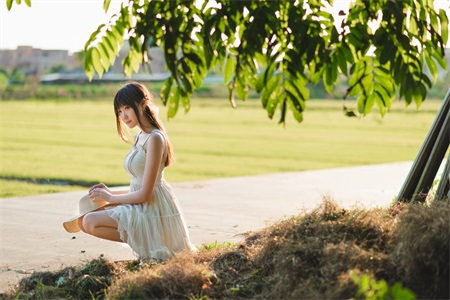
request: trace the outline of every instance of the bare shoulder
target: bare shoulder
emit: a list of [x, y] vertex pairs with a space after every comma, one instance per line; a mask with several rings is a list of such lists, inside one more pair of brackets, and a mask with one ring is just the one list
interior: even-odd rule
[[165, 138], [163, 133], [158, 130], [153, 132], [152, 132], [148, 138], [148, 139], [145, 145], [147, 149], [154, 148], [164, 148], [165, 144]]
[[149, 139], [153, 142], [160, 143], [165, 143], [165, 138], [164, 134], [160, 131], [158, 130], [154, 130], [150, 135]]

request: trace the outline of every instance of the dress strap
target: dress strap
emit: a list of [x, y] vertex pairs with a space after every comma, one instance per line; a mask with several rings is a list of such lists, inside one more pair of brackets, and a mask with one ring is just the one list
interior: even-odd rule
[[140, 135], [141, 137], [142, 131], [139, 131], [136, 135], [135, 133], [134, 140], [134, 145], [136, 145], [138, 143], [139, 139]]

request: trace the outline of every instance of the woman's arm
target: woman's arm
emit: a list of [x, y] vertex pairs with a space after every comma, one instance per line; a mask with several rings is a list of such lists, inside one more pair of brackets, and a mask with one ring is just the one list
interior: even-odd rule
[[111, 193], [114, 195], [118, 195], [125, 194], [129, 193], [129, 188], [125, 188], [127, 189], [115, 189], [111, 190]]
[[113, 195], [125, 194], [129, 192], [129, 188], [123, 189], [124, 188], [119, 189], [115, 188], [111, 189], [109, 187], [102, 183], [94, 185], [90, 188], [89, 193], [90, 193], [95, 189], [103, 189], [107, 192], [112, 194]]
[[105, 200], [114, 204], [134, 204], [146, 202], [152, 198], [154, 189], [159, 173], [159, 168], [164, 158], [165, 148], [165, 139], [159, 134], [152, 134], [149, 138], [145, 145], [146, 155], [145, 165], [142, 186], [140, 190], [134, 192], [123, 194], [116, 194], [110, 193], [104, 189], [93, 189], [90, 193], [90, 197], [93, 201], [100, 200]]

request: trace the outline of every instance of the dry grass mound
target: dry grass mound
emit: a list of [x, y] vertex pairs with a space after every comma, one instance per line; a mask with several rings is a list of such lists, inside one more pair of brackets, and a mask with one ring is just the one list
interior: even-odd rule
[[[448, 202], [435, 202], [428, 206], [420, 204], [402, 204], [390, 208], [345, 210], [326, 198], [322, 205], [313, 211], [281, 221], [260, 231], [248, 235], [243, 243], [233, 246], [216, 244], [214, 248], [204, 246], [196, 253], [180, 253], [175, 258], [164, 263], [140, 266], [135, 262], [121, 262], [111, 263], [100, 259], [87, 264], [84, 269], [67, 268], [57, 273], [37, 273], [28, 278], [23, 279], [17, 289], [3, 296], [7, 298], [19, 297], [24, 299], [65, 298], [81, 299], [90, 298], [125, 299], [246, 299], [250, 298], [277, 299], [347, 299], [357, 296], [364, 297], [364, 291], [355, 282], [353, 276], [369, 276], [374, 280], [384, 280], [389, 288], [400, 282], [420, 299], [449, 299], [449, 261], [450, 211]], [[394, 297], [387, 294], [382, 297]]]
[[391, 241], [390, 258], [392, 263], [396, 268], [395, 276], [417, 293], [420, 298], [450, 299], [450, 276], [449, 272], [450, 264], [450, 248], [449, 244], [450, 232], [450, 206], [449, 202], [433, 202], [430, 207], [425, 207], [421, 205], [409, 205], [401, 217]]
[[5, 295], [0, 295], [0, 299], [4, 298], [35, 299], [63, 298], [82, 299], [90, 299], [95, 298], [99, 295], [103, 296], [107, 288], [113, 283], [113, 279], [118, 275], [118, 265], [100, 258], [90, 262], [83, 266], [77, 268], [73, 267], [68, 267], [56, 272], [35, 272], [32, 275], [21, 280], [19, 285], [15, 290], [10, 292]]

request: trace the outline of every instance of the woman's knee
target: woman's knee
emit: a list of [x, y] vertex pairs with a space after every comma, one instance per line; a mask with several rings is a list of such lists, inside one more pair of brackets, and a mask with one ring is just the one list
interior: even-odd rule
[[90, 213], [87, 214], [81, 218], [80, 217], [81, 225], [80, 227], [83, 232], [91, 234], [95, 229], [96, 225], [96, 219], [94, 214]]
[[84, 216], [83, 216], [79, 218], [78, 217], [77, 223], [78, 221], [78, 225], [81, 230], [81, 231], [86, 232], [84, 228], [83, 222], [84, 218]]

